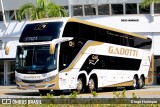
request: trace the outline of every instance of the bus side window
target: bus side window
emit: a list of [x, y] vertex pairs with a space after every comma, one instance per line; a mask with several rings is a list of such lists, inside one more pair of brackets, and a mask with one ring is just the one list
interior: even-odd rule
[[65, 27], [64, 29], [63, 36], [64, 37], [74, 37], [79, 38], [79, 23], [73, 22], [68, 22]]
[[65, 51], [61, 51], [60, 54], [59, 60], [60, 58], [59, 63], [60, 68], [59, 69], [60, 71], [68, 67], [70, 64], [72, 60], [72, 52]]
[[102, 68], [105, 68], [106, 64], [105, 66], [105, 60], [102, 60]]
[[129, 37], [128, 39], [129, 45], [130, 47], [134, 47], [134, 38], [133, 37]]
[[120, 45], [125, 46], [127, 46], [127, 38], [121, 36], [120, 39]]
[[83, 24], [80, 24], [80, 38], [87, 40], [95, 40], [95, 28], [92, 26], [87, 25]]
[[95, 31], [96, 39], [97, 41], [106, 42], [108, 41], [107, 31], [104, 29], [95, 27]]

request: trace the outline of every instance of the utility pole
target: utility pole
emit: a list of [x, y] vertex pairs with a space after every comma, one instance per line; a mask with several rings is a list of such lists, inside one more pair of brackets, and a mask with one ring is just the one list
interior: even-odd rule
[[1, 2], [1, 6], [2, 10], [3, 20], [6, 27], [7, 25], [6, 26], [7, 23], [5, 15], [4, 7], [3, 0], [0, 1]]

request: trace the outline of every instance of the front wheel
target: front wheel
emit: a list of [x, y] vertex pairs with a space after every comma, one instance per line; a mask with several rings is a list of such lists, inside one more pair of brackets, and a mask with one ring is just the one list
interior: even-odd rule
[[92, 78], [89, 79], [88, 87], [90, 92], [95, 91], [97, 91], [97, 86], [95, 80]]
[[50, 94], [50, 90], [39, 90], [39, 91], [42, 96], [47, 96], [45, 95]]

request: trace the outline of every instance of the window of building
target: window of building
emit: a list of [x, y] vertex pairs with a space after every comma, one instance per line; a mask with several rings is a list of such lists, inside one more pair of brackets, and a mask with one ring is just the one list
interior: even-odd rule
[[150, 14], [150, 6], [149, 6], [145, 8], [141, 8], [143, 7], [139, 6], [139, 14]]
[[160, 13], [160, 3], [155, 3], [154, 6], [154, 13]]
[[14, 10], [8, 10], [10, 11], [5, 11], [6, 19], [9, 20], [15, 20], [15, 14]]
[[4, 60], [0, 60], [0, 85], [4, 85]]
[[85, 15], [96, 15], [96, 6], [94, 5], [85, 5], [84, 7], [85, 11]]
[[68, 6], [62, 6], [62, 8], [64, 8], [66, 10], [67, 14], [68, 17], [69, 15], [69, 11]]
[[83, 16], [83, 14], [82, 5], [76, 5], [78, 6], [73, 6], [73, 16]]
[[137, 4], [135, 3], [131, 3], [133, 4], [125, 4], [126, 8], [126, 14], [137, 14]]
[[0, 13], [0, 21], [3, 21], [3, 15], [1, 10]]
[[111, 4], [112, 14], [123, 14], [123, 4]]
[[98, 5], [98, 15], [109, 15], [109, 4], [101, 4], [103, 5]]

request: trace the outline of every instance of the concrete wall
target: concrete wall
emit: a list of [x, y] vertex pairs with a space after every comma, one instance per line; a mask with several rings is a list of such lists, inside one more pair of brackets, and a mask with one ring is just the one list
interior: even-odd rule
[[[93, 4], [100, 4], [115, 3], [139, 3], [143, 0], [49, 0], [59, 5], [63, 6], [67, 6], [69, 1], [70, 5], [78, 5]], [[35, 4], [36, 0], [3, 0], [4, 5], [4, 9], [7, 10], [18, 10], [19, 8], [19, 7], [28, 2], [31, 2]], [[1, 10], [1, 4], [0, 6], [0, 12]]]

